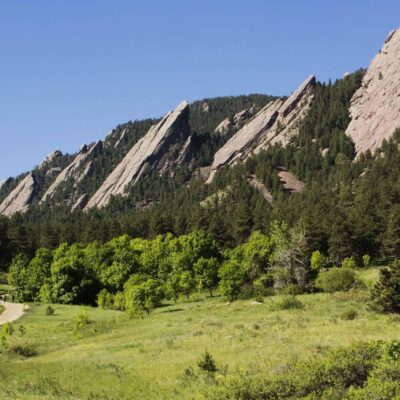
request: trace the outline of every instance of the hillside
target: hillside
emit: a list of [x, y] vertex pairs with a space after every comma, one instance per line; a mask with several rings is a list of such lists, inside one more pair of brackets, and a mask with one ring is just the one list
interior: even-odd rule
[[[333, 295], [327, 294], [302, 295], [298, 297], [304, 305], [304, 309], [278, 310], [272, 306], [282, 301], [282, 296], [267, 299], [261, 304], [247, 300], [231, 304], [220, 298], [209, 299], [201, 295], [191, 301], [168, 304], [143, 319], [129, 319], [124, 313], [76, 306], [54, 305], [55, 314], [47, 316], [44, 305], [33, 305], [23, 318], [15, 324], [14, 343], [27, 344], [37, 352], [36, 356], [26, 358], [14, 354], [1, 354], [2, 365], [8, 365], [1, 370], [0, 396], [24, 400], [43, 399], [87, 399], [92, 398], [118, 400], [135, 398], [174, 399], [202, 399], [204, 393], [228, 382], [240, 371], [247, 371], [254, 378], [282, 371], [287, 364], [312, 359], [320, 360], [333, 348], [350, 346], [358, 341], [390, 340], [398, 337], [398, 322], [386, 316], [375, 316], [366, 309], [363, 294], [338, 293]], [[218, 364], [219, 371], [214, 378], [198, 368], [198, 362], [207, 349]], [[87, 315], [89, 323], [74, 331], [74, 323], [79, 315]], [[353, 320], [342, 319], [345, 311], [358, 310], [358, 317]], [[22, 325], [25, 333], [22, 337], [18, 332]], [[361, 277], [369, 275], [367, 271], [361, 273]]]

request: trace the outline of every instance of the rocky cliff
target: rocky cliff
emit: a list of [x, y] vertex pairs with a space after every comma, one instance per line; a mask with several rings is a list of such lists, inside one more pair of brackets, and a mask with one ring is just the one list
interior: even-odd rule
[[90, 157], [95, 155], [100, 150], [103, 142], [99, 141], [89, 146], [84, 145], [78, 154], [72, 162], [63, 170], [59, 174], [55, 180], [48, 189], [42, 197], [41, 202], [43, 202], [53, 197], [58, 188], [70, 178], [71, 178], [77, 183], [82, 180], [85, 175], [89, 173], [91, 165]]
[[131, 184], [135, 184], [145, 173], [157, 167], [161, 170], [165, 168], [169, 163], [175, 161], [166, 158], [167, 155], [171, 156], [171, 151], [175, 146], [178, 150], [177, 156], [179, 156], [179, 148], [185, 143], [190, 134], [190, 130], [188, 122], [189, 112], [189, 106], [188, 102], [184, 101], [173, 111], [167, 113], [161, 121], [151, 127], [147, 134], [137, 142], [109, 176], [89, 201], [85, 209], [106, 206], [112, 195], [123, 195]]
[[235, 164], [239, 159], [243, 160], [253, 152], [258, 152], [269, 145], [280, 141], [284, 146], [297, 133], [299, 123], [307, 112], [314, 97], [315, 87], [316, 81], [313, 75], [307, 78], [293, 94], [286, 99], [281, 98], [269, 103], [260, 111], [246, 124], [220, 149], [216, 153], [211, 168], [211, 172], [207, 182], [211, 182], [215, 174], [222, 166]]
[[400, 127], [400, 28], [391, 32], [387, 38], [382, 48], [372, 61], [363, 79], [362, 86], [355, 93], [352, 99], [350, 110], [351, 120], [346, 132], [354, 140], [357, 154], [370, 150], [373, 152], [381, 145], [383, 140], [390, 138], [393, 134], [396, 128]]
[[3, 201], [0, 206], [0, 213], [7, 216], [11, 216], [18, 212], [24, 212], [27, 208], [34, 193], [35, 189], [35, 181], [32, 173], [29, 173], [17, 186]]

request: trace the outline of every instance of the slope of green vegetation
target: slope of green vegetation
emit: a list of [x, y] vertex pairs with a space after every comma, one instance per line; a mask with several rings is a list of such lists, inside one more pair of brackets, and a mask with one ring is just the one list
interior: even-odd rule
[[[273, 371], [284, 370], [285, 366], [296, 362], [324, 357], [330, 349], [350, 346], [359, 341], [389, 340], [398, 338], [399, 320], [389, 316], [374, 314], [368, 311], [364, 292], [353, 291], [345, 293], [301, 295], [297, 297], [303, 308], [281, 309], [285, 296], [265, 298], [263, 303], [246, 300], [229, 303], [219, 297], [211, 298], [198, 295], [189, 302], [180, 302], [156, 309], [153, 314], [141, 319], [130, 319], [122, 312], [75, 306], [53, 305], [54, 315], [46, 315], [46, 305], [32, 304], [22, 319], [14, 324], [14, 333], [9, 339], [9, 350], [3, 350], [0, 356], [0, 394], [2, 398], [17, 398], [22, 400], [53, 399], [102, 399], [117, 400], [137, 398], [166, 399], [201, 399], [205, 391], [214, 390], [217, 385], [233, 378], [239, 373], [262, 379]], [[218, 371], [212, 376], [199, 368], [198, 363], [206, 350], [212, 355]], [[35, 355], [28, 357], [16, 353], [18, 348], [33, 349]], [[356, 311], [357, 315], [352, 321], [343, 317], [350, 310]]]

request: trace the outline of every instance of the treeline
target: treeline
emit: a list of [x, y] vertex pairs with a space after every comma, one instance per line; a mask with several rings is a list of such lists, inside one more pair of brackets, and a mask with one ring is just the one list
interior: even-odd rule
[[[30, 260], [25, 254], [16, 255], [11, 265], [8, 276], [9, 282], [15, 289], [15, 296], [20, 301], [38, 301], [71, 304], [88, 304], [123, 310], [139, 310], [148, 312], [166, 299], [176, 301], [182, 296], [188, 297], [198, 291], [208, 291], [211, 297], [217, 288], [231, 300], [269, 295], [279, 292], [294, 294], [315, 290], [314, 282], [318, 272], [331, 264], [328, 258], [318, 251], [310, 255], [307, 250], [305, 233], [300, 228], [290, 228], [286, 225], [274, 222], [269, 237], [256, 230], [246, 242], [231, 250], [222, 250], [208, 232], [198, 231], [176, 237], [170, 234], [157, 236], [154, 240], [133, 239], [126, 235], [118, 237], [104, 244], [93, 242], [87, 245], [63, 243], [53, 251], [45, 248], [39, 248]], [[356, 266], [354, 259], [344, 259], [344, 267], [349, 268]], [[350, 278], [350, 287], [356, 282]], [[323, 283], [319, 286], [325, 290]], [[363, 260], [369, 260], [368, 255]]]

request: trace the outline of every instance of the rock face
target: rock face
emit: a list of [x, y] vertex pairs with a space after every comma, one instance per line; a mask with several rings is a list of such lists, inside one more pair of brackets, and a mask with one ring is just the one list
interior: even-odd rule
[[366, 73], [363, 78], [362, 85], [354, 94], [351, 103], [350, 109], [351, 121], [346, 132], [354, 140], [357, 154], [370, 150], [373, 152], [381, 145], [383, 140], [390, 138], [393, 134], [396, 128], [400, 127], [400, 28], [391, 32], [387, 38], [382, 48], [372, 61]]
[[90, 198], [90, 196], [86, 193], [82, 195], [81, 195], [72, 207], [71, 210], [71, 211], [82, 210], [86, 205]]
[[215, 132], [221, 134], [225, 134], [229, 129], [231, 125], [231, 122], [229, 118], [225, 118], [215, 129]]
[[55, 150], [54, 152], [48, 155], [47, 156], [41, 163], [39, 166], [39, 168], [41, 168], [45, 166], [47, 164], [52, 162], [59, 157], [63, 156], [62, 155], [62, 152], [59, 150]]
[[166, 157], [176, 146], [181, 146], [186, 141], [190, 134], [190, 130], [188, 122], [189, 112], [189, 106], [188, 102], [184, 101], [173, 111], [166, 114], [164, 118], [158, 123], [152, 126], [146, 135], [139, 140], [132, 148], [120, 163], [108, 177], [90, 200], [84, 210], [96, 207], [102, 207], [107, 205], [112, 195], [124, 195], [130, 184], [134, 184], [147, 172], [155, 168], [165, 169], [165, 167], [176, 160], [167, 160]]
[[303, 182], [298, 179], [294, 174], [282, 167], [281, 167], [279, 168], [278, 169], [277, 174], [282, 184], [285, 191], [292, 193], [298, 193], [303, 191], [305, 186]]
[[254, 189], [258, 190], [263, 197], [267, 202], [272, 203], [273, 199], [273, 197], [271, 193], [263, 183], [254, 175], [253, 175], [247, 179], [251, 187], [252, 186]]
[[43, 202], [51, 198], [57, 190], [61, 184], [65, 182], [67, 179], [72, 178], [74, 179], [76, 183], [83, 179], [85, 175], [90, 171], [91, 163], [90, 156], [94, 155], [100, 150], [102, 146], [102, 142], [98, 141], [90, 146], [84, 145], [81, 149], [79, 153], [73, 161], [60, 173], [52, 184], [42, 197], [41, 202]]
[[252, 116], [252, 114], [250, 110], [246, 109], [244, 109], [234, 115], [233, 120], [234, 123], [236, 127], [238, 127], [246, 120]]
[[216, 172], [224, 165], [232, 165], [240, 159], [242, 160], [249, 156], [252, 152], [256, 153], [274, 143], [281, 142], [284, 146], [288, 143], [290, 139], [298, 133], [299, 122], [303, 119], [307, 112], [314, 97], [316, 78], [312, 75], [306, 79], [296, 91], [286, 100], [280, 99], [270, 102], [262, 109], [246, 124], [221, 148], [216, 153], [211, 168], [211, 173], [206, 183], [211, 183]]
[[128, 132], [128, 128], [124, 128], [119, 138], [116, 143], [115, 142], [114, 148], [117, 148], [120, 144], [124, 142], [127, 136]]
[[0, 214], [3, 214], [7, 216], [11, 216], [18, 212], [24, 212], [27, 208], [34, 193], [35, 189], [35, 181], [32, 173], [29, 173], [17, 186], [3, 201], [0, 206]]

